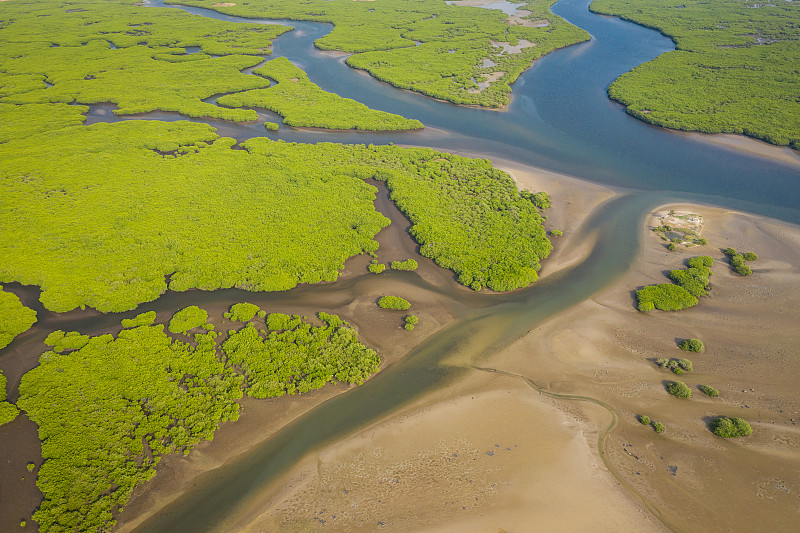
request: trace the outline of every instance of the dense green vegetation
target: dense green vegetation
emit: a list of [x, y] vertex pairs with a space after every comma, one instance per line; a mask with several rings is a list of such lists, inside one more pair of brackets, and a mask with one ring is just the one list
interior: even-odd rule
[[655, 309], [666, 311], [672, 311], [682, 309], [696, 305], [699, 300], [681, 286], [672, 284], [659, 284], [645, 287], [636, 291], [639, 312], [646, 312]]
[[659, 30], [676, 41], [676, 51], [663, 54], [617, 79], [608, 89], [609, 96], [627, 106], [630, 114], [642, 120], [665, 127], [711, 133], [741, 133], [776, 144], [800, 148], [800, 77], [796, 71], [800, 59], [800, 2], [757, 3], [749, 0], [596, 0], [591, 5], [592, 11], [618, 16]]
[[[258, 138], [243, 143], [245, 150], [233, 150], [234, 140], [219, 137], [205, 124], [138, 121], [70, 127], [67, 121], [62, 129], [0, 143], [0, 173], [10, 178], [0, 181], [0, 238], [7, 244], [0, 266], [0, 281], [17, 281], [42, 287], [42, 301], [47, 308], [59, 312], [87, 305], [103, 311], [123, 311], [155, 298], [168, 288], [178, 290], [238, 287], [253, 290], [285, 290], [304, 283], [335, 280], [347, 257], [378, 249], [373, 236], [390, 221], [374, 209], [375, 187], [362, 182], [369, 177], [385, 181], [394, 201], [412, 222], [411, 232], [425, 255], [459, 275], [459, 281], [475, 289], [511, 290], [536, 281], [539, 262], [552, 249], [535, 206], [522, 198], [508, 175], [493, 168], [487, 160], [472, 160], [427, 149], [404, 149], [392, 146], [299, 145]], [[36, 232], [31, 231], [30, 220], [36, 220]]]
[[170, 332], [175, 333], [186, 333], [191, 329], [203, 326], [208, 322], [208, 313], [204, 310], [196, 306], [188, 306], [175, 313], [171, 319], [168, 327]]
[[[378, 79], [399, 87], [460, 104], [498, 107], [507, 103], [511, 83], [538, 58], [554, 50], [589, 38], [588, 33], [567, 23], [548, 10], [555, 0], [534, 0], [521, 4], [520, 8], [531, 12], [526, 17], [527, 22], [542, 21], [538, 27], [510, 25], [508, 17], [500, 11], [448, 5], [441, 0], [421, 0], [362, 2], [346, 0], [266, 0], [242, 3], [232, 6], [214, 6], [215, 0], [174, 0], [174, 3], [205, 7], [240, 16], [262, 18], [283, 18], [334, 23], [334, 29], [314, 44], [322, 50], [340, 50], [355, 54], [347, 58], [347, 64], [355, 68], [365, 70]], [[506, 47], [528, 45], [512, 51]]]
[[404, 329], [410, 331], [414, 330], [415, 326], [419, 322], [419, 318], [415, 315], [410, 315], [405, 318]]
[[752, 435], [753, 431], [752, 428], [748, 422], [740, 418], [734, 417], [720, 417], [712, 421], [710, 426], [713, 433], [721, 437], [728, 438], [733, 438]]
[[5, 347], [18, 335], [29, 329], [36, 321], [37, 315], [35, 311], [29, 308], [25, 307], [17, 296], [9, 292], [4, 291], [2, 285], [0, 285], [0, 349]]
[[[38, 426], [44, 460], [37, 481], [45, 499], [33, 516], [43, 532], [90, 531], [106, 530], [114, 524], [114, 516], [128, 501], [133, 489], [151, 478], [162, 455], [178, 452], [186, 454], [200, 439], [211, 439], [220, 422], [238, 419], [238, 401], [244, 389], [250, 396], [263, 397], [300, 393], [320, 387], [332, 380], [360, 384], [378, 369], [380, 361], [376, 353], [359, 342], [354, 329], [334, 315], [319, 313], [323, 325], [314, 327], [301, 317], [274, 313], [266, 317], [270, 332], [256, 330], [252, 323], [230, 334], [223, 344], [224, 360], [217, 354], [217, 333], [205, 332], [194, 335], [196, 346], [172, 340], [164, 331], [164, 325], [150, 325], [154, 316], [146, 312], [129, 321], [117, 337], [106, 335], [94, 337], [60, 331], [48, 336], [47, 343], [55, 347], [41, 356], [40, 365], [23, 376], [18, 404]], [[12, 420], [18, 410], [5, 400], [5, 378], [0, 374], [0, 421]], [[183, 323], [181, 330], [207, 316], [205, 311], [192, 306], [175, 314]], [[247, 304], [236, 304], [231, 312], [241, 319], [253, 310]], [[72, 352], [58, 353], [68, 347]]]
[[707, 295], [709, 289], [709, 278], [712, 273], [710, 268], [713, 264], [713, 258], [706, 256], [699, 256], [687, 260], [687, 268], [670, 271], [669, 276], [676, 284], [661, 284], [644, 287], [636, 292], [638, 311], [645, 312], [655, 309], [670, 311], [678, 310], [696, 305], [699, 297]]
[[670, 394], [679, 398], [690, 398], [692, 394], [691, 390], [685, 383], [678, 381], [674, 381], [667, 384], [666, 389]]
[[14, 405], [6, 401], [7, 393], [6, 387], [7, 385], [7, 381], [5, 376], [1, 370], [0, 372], [0, 426], [1, 426], [14, 420], [19, 413], [19, 409]]
[[269, 61], [265, 65], [254, 70], [255, 74], [274, 80], [278, 83], [271, 87], [240, 92], [219, 97], [217, 103], [224, 106], [236, 108], [247, 107], [255, 107], [270, 110], [284, 117], [284, 124], [295, 127], [313, 127], [333, 129], [352, 129], [378, 131], [419, 129], [424, 126], [417, 120], [410, 120], [395, 114], [374, 110], [357, 101], [324, 91], [310, 81], [305, 73], [283, 56]]
[[678, 346], [681, 350], [695, 352], [699, 353], [704, 351], [704, 346], [703, 342], [698, 339], [692, 338], [681, 340]]
[[702, 392], [707, 395], [711, 397], [718, 397], [720, 392], [716, 389], [710, 386], [706, 385], [699, 385], [698, 388]]
[[237, 332], [232, 332], [222, 346], [228, 362], [245, 375], [247, 395], [258, 398], [274, 397], [286, 394], [304, 393], [321, 387], [331, 380], [360, 384], [379, 369], [380, 360], [376, 353], [359, 342], [356, 332], [337, 316], [319, 312], [323, 326], [313, 326], [298, 316], [270, 314], [267, 323], [270, 331], [259, 331], [251, 323]]
[[[268, 52], [272, 39], [290, 29], [285, 26], [231, 23], [191, 15], [179, 10], [138, 7], [130, 0], [119, 2], [75, 2], [56, 0], [32, 2], [16, 1], [3, 3], [0, 10], [3, 21], [0, 29], [0, 104], [90, 103], [111, 102], [118, 105], [117, 114], [130, 114], [156, 110], [175, 111], [189, 116], [216, 118], [238, 121], [257, 119], [255, 111], [223, 108], [202, 100], [221, 93], [267, 87], [270, 83], [263, 78], [241, 73], [241, 69], [257, 65]], [[2, 112], [0, 122], [20, 123], [7, 114], [24, 114], [23, 108]], [[74, 119], [65, 106], [47, 108]], [[186, 55], [186, 47], [199, 46], [203, 52]], [[46, 118], [35, 127], [43, 130], [52, 119]], [[41, 116], [45, 111], [29, 108], [29, 121], [31, 111]], [[4, 131], [0, 139], [11, 137]]]
[[260, 307], [251, 303], [244, 302], [242, 303], [237, 303], [232, 305], [229, 311], [223, 314], [224, 317], [232, 321], [248, 322], [257, 316], [263, 319], [266, 315], [266, 312], [260, 309]]
[[406, 310], [410, 308], [411, 306], [410, 302], [400, 297], [394, 296], [382, 296], [378, 301], [378, 306], [383, 309]]
[[413, 259], [409, 259], [402, 261], [392, 261], [390, 264], [391, 269], [395, 270], [408, 271], [415, 271], [418, 267], [418, 263]]
[[123, 329], [117, 337], [106, 335], [91, 338], [82, 348], [64, 355], [50, 350], [41, 356], [40, 365], [23, 376], [18, 404], [38, 426], [44, 461], [39, 471], [37, 483], [45, 498], [33, 516], [43, 532], [104, 530], [114, 524], [113, 514], [127, 502], [133, 489], [153, 476], [155, 466], [163, 455], [173, 452], [187, 453], [200, 439], [211, 439], [219, 422], [237, 419], [242, 379], [217, 359], [213, 333], [196, 335], [197, 348], [172, 340], [164, 333], [162, 325]]
[[674, 374], [682, 374], [686, 372], [693, 372], [693, 364], [687, 359], [672, 359], [660, 358], [655, 361], [656, 365], [662, 368], [671, 370]]

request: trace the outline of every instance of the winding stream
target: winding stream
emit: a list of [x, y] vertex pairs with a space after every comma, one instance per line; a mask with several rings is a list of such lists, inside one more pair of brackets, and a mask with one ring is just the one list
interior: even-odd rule
[[[261, 495], [265, 487], [311, 451], [343, 437], [462, 375], [486, 356], [500, 350], [549, 317], [580, 302], [619, 279], [638, 256], [643, 219], [652, 207], [673, 200], [701, 201], [767, 215], [794, 223], [800, 222], [800, 173], [795, 167], [696, 142], [690, 138], [636, 121], [606, 97], [605, 88], [617, 76], [673, 47], [672, 42], [655, 31], [616, 19], [589, 14], [587, 0], [559, 0], [552, 11], [590, 32], [593, 40], [547, 55], [517, 81], [508, 112], [463, 108], [396, 89], [346, 67], [341, 58], [313, 49], [313, 41], [329, 31], [330, 25], [291, 21], [296, 30], [274, 40], [273, 57], [284, 56], [296, 63], [322, 88], [360, 101], [371, 107], [422, 120], [427, 130], [410, 133], [329, 132], [282, 127], [269, 137], [298, 142], [331, 142], [417, 145], [503, 158], [626, 189], [627, 193], [601, 206], [581, 225], [578, 235], [597, 234], [596, 245], [582, 263], [546, 278], [527, 289], [504, 295], [447, 294], [464, 306], [460, 318], [416, 348], [399, 363], [379, 373], [367, 383], [320, 405], [237, 459], [200, 477], [192, 488], [140, 526], [137, 532], [193, 532], [223, 530], [226, 521]], [[246, 299], [255, 302], [318, 298], [346, 300], [354, 287], [365, 282], [360, 276], [347, 282], [307, 287], [273, 295], [247, 295]], [[241, 291], [170, 293], [137, 311], [220, 301], [239, 301]], [[213, 125], [222, 134], [242, 140], [265, 134], [262, 124], [234, 124], [224, 121], [189, 119]], [[156, 112], [134, 117], [112, 117], [108, 107], [92, 106], [89, 122], [135, 119], [187, 120], [177, 114]], [[79, 320], [94, 327], [119, 321], [118, 316], [90, 315]], [[198, 8], [180, 8], [196, 14], [224, 20], [255, 22]], [[426, 290], [438, 290], [411, 274], [404, 278]], [[150, 0], [147, 5], [166, 8], [160, 1]], [[455, 357], [459, 364], [441, 365]]]

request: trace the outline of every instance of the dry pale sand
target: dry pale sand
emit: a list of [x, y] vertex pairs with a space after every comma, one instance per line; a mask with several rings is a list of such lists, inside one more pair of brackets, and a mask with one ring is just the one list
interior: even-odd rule
[[[800, 228], [767, 219], [704, 206], [670, 206], [705, 215], [704, 235], [710, 245], [669, 253], [656, 234], [645, 230], [645, 247], [639, 262], [618, 284], [549, 321], [484, 365], [523, 375], [553, 392], [591, 395], [616, 407], [621, 425], [610, 434], [607, 454], [623, 479], [658, 508], [677, 531], [796, 531], [800, 520], [800, 396], [797, 384], [800, 368], [797, 346], [800, 339]], [[644, 315], [635, 310], [631, 291], [647, 284], [668, 282], [664, 270], [682, 267], [686, 258], [703, 254], [716, 258], [711, 295], [694, 308], [672, 313], [653, 311]], [[713, 435], [706, 425], [712, 418], [718, 416], [742, 416], [754, 426], [754, 436], [726, 441]], [[741, 277], [731, 271], [719, 249], [729, 246], [759, 253], [760, 259], [752, 264], [753, 276]], [[679, 377], [655, 367], [654, 358], [690, 358], [695, 371]], [[687, 401], [668, 396], [663, 384], [674, 379], [686, 382], [695, 392]], [[705, 353], [696, 354], [679, 351], [677, 341], [691, 337], [702, 339], [707, 347]], [[635, 419], [641, 413], [666, 424], [665, 434], [658, 435]], [[705, 397], [696, 387], [704, 383], [720, 390], [719, 398]]]
[[452, 532], [485, 531], [530, 531], [533, 523], [540, 531], [660, 531], [660, 525], [621, 489], [607, 473], [594, 446], [598, 427], [608, 426], [610, 415], [597, 406], [576, 404], [565, 407], [541, 395], [516, 378], [474, 371], [468, 379], [309, 457], [237, 521], [225, 525], [230, 531], [429, 531]]

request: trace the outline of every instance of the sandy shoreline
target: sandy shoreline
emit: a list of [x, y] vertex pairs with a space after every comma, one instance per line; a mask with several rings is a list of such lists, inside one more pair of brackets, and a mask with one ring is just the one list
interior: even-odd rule
[[[626, 483], [655, 506], [676, 529], [726, 531], [726, 523], [760, 523], [774, 531], [789, 531], [797, 519], [800, 476], [794, 467], [800, 459], [800, 432], [796, 428], [800, 399], [793, 382], [800, 365], [792, 356], [800, 308], [800, 227], [708, 206], [674, 205], [705, 215], [707, 246], [668, 252], [658, 236], [642, 227], [644, 246], [639, 262], [615, 286], [553, 318], [482, 365], [526, 376], [552, 392], [584, 394], [611, 404], [621, 420], [609, 437], [605, 452]], [[464, 380], [429, 395], [345, 439], [310, 455], [224, 527], [244, 531], [390, 530], [415, 531], [524, 531], [534, 522], [549, 531], [603, 530], [660, 531], [664, 526], [615, 480], [603, 464], [596, 448], [598, 432], [608, 424], [608, 413], [588, 404], [548, 399], [515, 378], [473, 372]], [[590, 246], [568, 240], [585, 216], [616, 194], [609, 189], [592, 185], [575, 188], [571, 178], [531, 169], [516, 168], [497, 162], [522, 186], [547, 190], [557, 200], [547, 219], [565, 229], [563, 247], [574, 254], [552, 256], [560, 267], [575, 261], [573, 255]], [[712, 296], [693, 309], [677, 313], [637, 313], [630, 291], [645, 284], [666, 282], [664, 269], [679, 268], [687, 257], [704, 254], [715, 256]], [[665, 393], [663, 383], [675, 377], [653, 365], [653, 358], [686, 356], [676, 346], [676, 338], [701, 337], [709, 347], [704, 354], [692, 354], [696, 371], [681, 378], [692, 386], [707, 383], [721, 390], [719, 399], [706, 398], [697, 389], [692, 400], [678, 400]], [[746, 440], [726, 441], [712, 435], [705, 425], [711, 416], [745, 416], [757, 432]], [[750, 278], [737, 277], [722, 260], [721, 247], [732, 246], [760, 254]], [[662, 436], [636, 422], [636, 414], [648, 414], [668, 427]], [[565, 204], [559, 201], [560, 189], [572, 191]]]

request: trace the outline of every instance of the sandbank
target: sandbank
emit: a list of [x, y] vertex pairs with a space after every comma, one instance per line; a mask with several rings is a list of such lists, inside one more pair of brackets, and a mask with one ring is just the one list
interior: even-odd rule
[[[640, 259], [616, 285], [551, 319], [507, 349], [482, 364], [524, 376], [553, 392], [585, 394], [615, 406], [621, 422], [609, 437], [606, 454], [623, 479], [663, 514], [675, 529], [690, 531], [729, 531], [734, 528], [790, 532], [797, 526], [800, 474], [795, 466], [800, 462], [800, 394], [795, 383], [800, 370], [796, 349], [800, 314], [800, 227], [770, 219], [707, 206], [674, 204], [653, 211], [684, 210], [704, 215], [703, 235], [710, 245], [667, 251], [663, 240], [643, 227], [644, 246]], [[711, 255], [715, 260], [711, 294], [695, 307], [672, 313], [655, 311], [643, 314], [635, 310], [633, 291], [645, 285], [668, 282], [665, 271], [683, 267], [686, 258], [698, 255]], [[755, 433], [749, 438], [725, 440], [713, 435], [707, 425], [715, 416], [739, 416], [751, 422]], [[754, 274], [745, 278], [732, 272], [720, 249], [729, 246], [758, 253], [760, 260], [750, 263]], [[654, 365], [656, 358], [683, 358], [692, 360], [695, 370], [679, 377]], [[670, 397], [663, 384], [678, 379], [692, 387], [693, 397], [686, 400]], [[676, 348], [680, 339], [701, 338], [707, 350], [699, 355]], [[661, 436], [637, 421], [636, 416], [644, 414], [665, 424], [667, 430]], [[707, 397], [696, 388], [703, 383], [721, 391], [718, 398]], [[653, 226], [659, 222], [654, 216], [647, 223]]]

